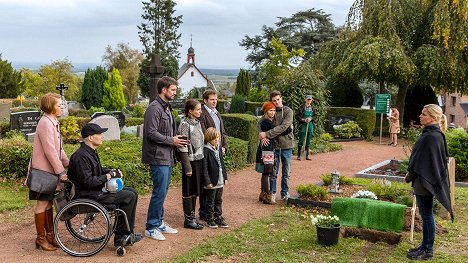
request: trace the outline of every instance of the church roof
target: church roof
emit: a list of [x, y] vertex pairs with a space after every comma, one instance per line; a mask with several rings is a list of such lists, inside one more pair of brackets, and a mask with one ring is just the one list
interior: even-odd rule
[[192, 67], [194, 68], [208, 81], [207, 77], [197, 68], [195, 64], [191, 63], [185, 63], [178, 71], [178, 79], [182, 77], [187, 71], [189, 69]]
[[460, 103], [461, 108], [464, 110], [465, 114], [467, 114], [468, 116], [468, 103]]

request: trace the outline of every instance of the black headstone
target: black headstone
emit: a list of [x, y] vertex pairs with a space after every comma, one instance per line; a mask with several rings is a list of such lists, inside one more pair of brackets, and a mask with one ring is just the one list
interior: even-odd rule
[[328, 117], [327, 124], [326, 128], [327, 127], [326, 131], [329, 132], [334, 132], [333, 126], [335, 125], [339, 125], [344, 124], [355, 119], [355, 117], [353, 116], [335, 115], [329, 115]]
[[11, 113], [10, 116], [10, 130], [18, 130], [25, 134], [30, 133], [34, 133], [35, 131], [41, 116], [39, 111], [27, 111], [23, 112], [19, 112]]
[[108, 112], [107, 115], [110, 115], [114, 117], [118, 120], [119, 126], [121, 128], [125, 126], [125, 114], [124, 116], [123, 112], [119, 111], [110, 111], [112, 112]]
[[91, 119], [93, 119], [103, 115], [107, 115], [106, 114], [105, 112], [96, 112], [91, 115]]
[[169, 101], [170, 107], [171, 105], [172, 110], [177, 110], [179, 114], [179, 115], [184, 114], [185, 110], [185, 107], [186, 99], [175, 99], [171, 101]]

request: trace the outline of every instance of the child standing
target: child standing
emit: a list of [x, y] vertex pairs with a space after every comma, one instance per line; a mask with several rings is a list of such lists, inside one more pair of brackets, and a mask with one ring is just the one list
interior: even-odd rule
[[204, 171], [204, 191], [206, 199], [207, 226], [211, 228], [216, 228], [221, 227], [225, 228], [229, 227], [224, 221], [222, 214], [222, 195], [224, 186], [227, 182], [227, 175], [223, 160], [218, 149], [218, 145], [220, 138], [220, 134], [215, 128], [211, 127], [205, 131], [204, 138], [205, 145], [204, 148], [204, 157], [203, 161]]

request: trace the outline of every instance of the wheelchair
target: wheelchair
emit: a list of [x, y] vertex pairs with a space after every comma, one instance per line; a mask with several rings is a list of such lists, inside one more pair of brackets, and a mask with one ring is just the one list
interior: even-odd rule
[[[57, 212], [54, 221], [54, 230], [56, 242], [63, 251], [70, 255], [78, 257], [88, 257], [96, 254], [104, 248], [115, 231], [120, 213], [125, 221], [128, 231], [130, 229], [126, 213], [114, 205], [103, 205], [95, 200], [89, 199], [75, 199], [66, 203], [66, 205]], [[123, 241], [121, 246], [116, 247], [116, 252], [118, 256], [124, 256], [126, 253], [125, 246], [129, 245], [133, 245], [133, 236], [129, 235], [127, 239]], [[71, 183], [66, 183], [66, 187], [61, 191], [65, 191], [65, 195], [70, 201], [69, 194]]]

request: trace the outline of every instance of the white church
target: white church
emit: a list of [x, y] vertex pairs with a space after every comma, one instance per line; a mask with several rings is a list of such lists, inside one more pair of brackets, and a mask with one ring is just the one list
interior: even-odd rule
[[182, 91], [185, 96], [194, 88], [210, 88], [216, 90], [214, 83], [210, 80], [199, 70], [195, 64], [195, 52], [191, 42], [187, 55], [187, 62], [179, 69], [178, 74], [178, 81], [179, 87]]

